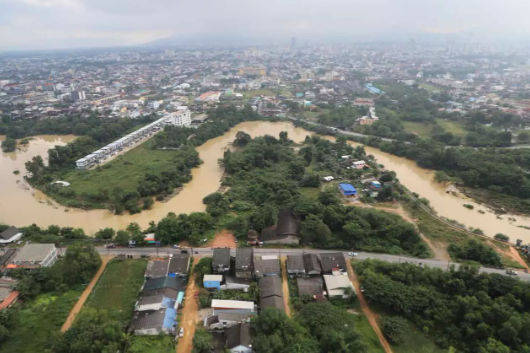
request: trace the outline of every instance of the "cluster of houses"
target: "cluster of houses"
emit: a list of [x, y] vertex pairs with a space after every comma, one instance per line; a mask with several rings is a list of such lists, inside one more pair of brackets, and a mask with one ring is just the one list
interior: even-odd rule
[[137, 335], [175, 334], [176, 328], [178, 326], [177, 317], [178, 310], [182, 307], [187, 283], [187, 279], [190, 263], [190, 254], [175, 254], [167, 258], [161, 258], [149, 261], [145, 275], [146, 279], [141, 289], [139, 297], [136, 303], [132, 321], [129, 326], [128, 331]]
[[[51, 267], [58, 259], [59, 254], [57, 249], [54, 244], [32, 244], [26, 243], [22, 248], [2, 248], [0, 251], [0, 270], [3, 274], [0, 278], [0, 310], [4, 309], [15, 303], [18, 299], [19, 293], [14, 290], [18, 282], [16, 279], [9, 277], [9, 271], [13, 269], [23, 268], [32, 269], [43, 267]], [[24, 233], [15, 227], [11, 227], [0, 233], [0, 244], [6, 245], [12, 243], [19, 242]]]
[[[216, 248], [213, 253], [212, 268], [212, 274], [203, 275], [203, 287], [210, 291], [214, 291], [232, 289], [248, 291], [250, 284], [257, 280], [260, 292], [258, 302], [234, 300], [225, 300], [213, 299], [211, 306], [211, 314], [204, 318], [204, 327], [212, 332], [214, 344], [214, 352], [222, 352], [226, 349], [233, 353], [252, 352], [252, 332], [250, 328], [250, 319], [258, 314], [261, 310], [272, 308], [285, 312], [285, 301], [282, 286], [280, 258], [276, 255], [266, 255], [254, 254], [254, 248], [237, 248], [234, 260], [230, 248]], [[288, 276], [296, 280], [300, 296], [307, 296], [319, 301], [329, 298], [347, 298], [354, 292], [354, 288], [347, 274], [346, 259], [342, 252], [334, 253], [311, 253], [287, 256], [286, 265]]]

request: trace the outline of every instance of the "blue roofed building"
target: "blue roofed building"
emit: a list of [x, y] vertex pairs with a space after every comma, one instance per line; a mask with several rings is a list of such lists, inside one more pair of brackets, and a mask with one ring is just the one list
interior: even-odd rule
[[357, 189], [350, 184], [346, 183], [341, 183], [338, 188], [342, 195], [347, 198], [353, 198], [357, 197]]
[[223, 275], [204, 275], [203, 280], [203, 284], [205, 289], [211, 289], [220, 290], [221, 283], [223, 279]]

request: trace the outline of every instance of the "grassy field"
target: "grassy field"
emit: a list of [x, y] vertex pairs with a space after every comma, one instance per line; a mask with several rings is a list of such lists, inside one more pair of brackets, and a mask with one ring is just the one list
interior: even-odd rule
[[434, 92], [441, 91], [441, 89], [431, 84], [427, 83], [420, 83], [419, 86], [420, 87], [425, 89], [431, 92]]
[[361, 334], [367, 344], [368, 348], [368, 353], [384, 353], [384, 350], [376, 334], [373, 330], [370, 324], [365, 316], [361, 314], [357, 314], [359, 315], [355, 315], [355, 326]]
[[317, 199], [320, 192], [320, 190], [319, 188], [309, 187], [300, 187], [299, 190], [300, 193], [304, 196], [308, 198], [314, 199], [316, 200]]
[[148, 148], [149, 140], [106, 164], [99, 169], [85, 170], [86, 171], [74, 169], [64, 176], [64, 180], [71, 183], [69, 188], [79, 194], [87, 193], [96, 194], [103, 188], [110, 190], [118, 186], [122, 187], [126, 190], [135, 190], [140, 182], [148, 171], [161, 170], [166, 170], [171, 167], [177, 151], [169, 150], [152, 150]]
[[81, 289], [58, 294], [53, 293], [49, 293], [38, 296], [36, 299], [26, 302], [18, 314], [16, 328], [11, 332], [11, 336], [0, 346], [0, 353], [28, 353], [43, 352], [51, 346], [54, 335], [59, 332], [70, 311], [76, 303], [82, 292], [82, 287]]
[[130, 353], [175, 353], [175, 345], [172, 340], [170, 336], [164, 335], [166, 336], [134, 336], [130, 345], [126, 352]]
[[276, 96], [276, 92], [275, 94], [273, 91], [266, 89], [262, 89], [258, 90], [244, 91], [243, 94], [245, 98], [249, 98], [261, 95], [270, 96]]
[[[402, 121], [402, 123], [406, 131], [415, 133], [421, 137], [430, 137], [432, 134], [432, 129], [435, 124], [418, 122]], [[448, 132], [450, 132], [457, 136], [461, 137], [467, 134], [462, 124], [458, 122], [451, 121], [442, 119], [436, 119], [437, 124], [442, 127]]]
[[110, 261], [98, 282], [86, 305], [92, 308], [107, 310], [117, 316], [117, 318], [123, 322], [128, 321], [131, 317], [135, 303], [138, 297], [138, 293], [144, 281], [144, 276], [147, 264], [147, 260], [127, 260], [123, 261]]
[[433, 342], [422, 332], [417, 329], [410, 323], [410, 334], [407, 334], [406, 341], [398, 345], [392, 345], [393, 352], [396, 353], [447, 353], [447, 350], [441, 349]]

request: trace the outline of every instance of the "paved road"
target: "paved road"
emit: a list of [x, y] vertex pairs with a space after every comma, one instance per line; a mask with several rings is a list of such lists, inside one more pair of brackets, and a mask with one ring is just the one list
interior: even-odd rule
[[[422, 264], [425, 266], [442, 268], [443, 269], [448, 269], [450, 265], [454, 265], [458, 268], [460, 264], [451, 262], [447, 262], [433, 259], [421, 259], [404, 256], [363, 252], [358, 252], [355, 260], [376, 259], [391, 262], [405, 262], [417, 264]], [[167, 256], [171, 254], [179, 254], [180, 250], [166, 247], [154, 248], [121, 248], [107, 249], [99, 246], [97, 249], [102, 255], [111, 255], [124, 254], [140, 256], [142, 254], [147, 254], [153, 256]], [[337, 252], [338, 250], [299, 249], [290, 249], [254, 248], [254, 254], [259, 255], [277, 255], [282, 256], [306, 253], [324, 253]], [[213, 256], [213, 248], [192, 248], [193, 253], [199, 256]], [[485, 267], [481, 267], [479, 272], [505, 274], [505, 270]], [[522, 272], [517, 272], [518, 276], [521, 280], [530, 281], [530, 274]], [[237, 253], [235, 248], [231, 250], [232, 257]], [[345, 256], [348, 256], [348, 252], [343, 252]]]
[[[316, 126], [321, 126], [330, 129], [335, 129], [336, 132], [346, 135], [367, 138], [374, 137], [382, 140], [388, 142], [397, 141], [393, 139], [381, 137], [371, 135], [367, 135], [355, 132], [338, 129], [315, 122], [297, 118], [295, 117], [286, 117], [289, 119], [295, 121], [301, 121], [308, 124]], [[509, 149], [513, 149], [530, 148], [530, 145], [514, 145], [516, 146], [502, 147], [494, 147], [496, 148]], [[470, 148], [479, 149], [478, 147], [458, 146], [452, 146], [446, 145], [445, 148]], [[411, 143], [405, 140], [404, 144], [409, 144]]]

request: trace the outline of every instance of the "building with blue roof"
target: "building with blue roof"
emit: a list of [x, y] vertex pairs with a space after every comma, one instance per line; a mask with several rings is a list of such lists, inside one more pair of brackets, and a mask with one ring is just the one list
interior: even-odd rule
[[342, 195], [347, 198], [352, 198], [357, 197], [357, 189], [350, 184], [346, 183], [343, 183], [339, 184], [338, 188]]

